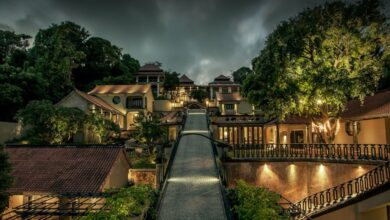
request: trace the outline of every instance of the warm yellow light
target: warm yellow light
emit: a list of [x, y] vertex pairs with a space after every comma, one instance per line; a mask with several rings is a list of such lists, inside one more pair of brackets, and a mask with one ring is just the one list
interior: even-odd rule
[[319, 172], [322, 173], [326, 172], [325, 171], [325, 168], [323, 164], [320, 164], [319, 168]]
[[317, 102], [317, 104], [322, 104], [324, 102], [320, 99], [318, 99]]

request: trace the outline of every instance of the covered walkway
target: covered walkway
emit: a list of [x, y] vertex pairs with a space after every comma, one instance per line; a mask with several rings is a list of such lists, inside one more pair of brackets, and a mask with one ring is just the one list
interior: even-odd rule
[[211, 144], [209, 140], [203, 137], [195, 135], [188, 135], [190, 133], [200, 133], [209, 135], [206, 115], [203, 110], [189, 110], [184, 130], [187, 135], [181, 137], [171, 170], [171, 174], [168, 178], [166, 188], [162, 198], [158, 219], [164, 220], [185, 219], [198, 220], [210, 219], [217, 220], [226, 218], [222, 196]]

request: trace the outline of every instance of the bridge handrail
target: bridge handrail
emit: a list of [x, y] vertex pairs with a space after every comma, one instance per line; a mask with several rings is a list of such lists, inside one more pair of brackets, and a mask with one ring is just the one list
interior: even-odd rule
[[248, 159], [271, 158], [303, 159], [339, 160], [348, 161], [390, 161], [390, 145], [386, 144], [282, 144], [278, 145], [272, 144], [235, 144], [232, 145], [233, 155], [233, 159]]
[[294, 204], [301, 211], [301, 215], [297, 216], [302, 218], [305, 215], [311, 216], [318, 213], [340, 205], [346, 205], [348, 200], [349, 201], [356, 198], [356, 199], [366, 194], [383, 186], [390, 184], [390, 163], [389, 162], [377, 167], [370, 171], [354, 179], [345, 182], [338, 185], [319, 192], [313, 194], [306, 197], [300, 201]]

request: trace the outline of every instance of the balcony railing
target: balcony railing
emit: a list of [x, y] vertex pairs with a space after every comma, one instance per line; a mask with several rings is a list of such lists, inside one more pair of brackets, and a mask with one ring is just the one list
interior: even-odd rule
[[360, 201], [365, 196], [370, 194], [373, 195], [389, 189], [390, 181], [390, 163], [388, 162], [355, 179], [343, 183], [334, 187], [313, 194], [294, 204], [294, 207], [298, 207], [300, 214], [295, 218], [298, 219], [307, 218], [307, 216], [312, 216], [330, 209], [351, 204], [355, 201]]
[[390, 145], [374, 144], [299, 144], [281, 144], [283, 145], [268, 144], [264, 145], [260, 144], [251, 144], [249, 145], [232, 145], [230, 149], [233, 153], [230, 159], [260, 160], [270, 160], [274, 159], [278, 160], [283, 159], [292, 160], [337, 161], [344, 161], [348, 162], [355, 161], [374, 161], [390, 161]]

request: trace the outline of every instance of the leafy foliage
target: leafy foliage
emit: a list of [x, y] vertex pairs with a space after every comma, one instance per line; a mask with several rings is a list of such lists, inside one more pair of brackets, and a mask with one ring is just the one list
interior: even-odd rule
[[231, 201], [234, 205], [233, 208], [233, 212], [237, 215], [238, 219], [243, 220], [255, 220], [259, 219], [266, 220], [276, 220], [289, 219], [287, 215], [283, 211], [282, 207], [278, 203], [280, 196], [276, 193], [263, 188], [252, 186], [248, 184], [242, 180], [239, 180], [235, 189], [231, 191], [229, 196]]
[[101, 115], [95, 114], [87, 114], [76, 108], [69, 108], [52, 105], [50, 101], [45, 100], [41, 101], [32, 101], [23, 109], [19, 111], [17, 117], [27, 129], [27, 134], [31, 143], [63, 144], [70, 141], [73, 136], [79, 132], [82, 132], [85, 126], [86, 130], [98, 136], [102, 142], [106, 141], [112, 136], [119, 132], [119, 127], [111, 121], [103, 118]]
[[16, 34], [13, 32], [0, 30], [0, 64], [4, 64], [8, 60], [12, 59], [14, 63], [17, 59], [17, 57], [23, 57], [23, 55], [25, 51], [28, 46], [28, 41], [31, 37], [27, 35], [23, 34]]
[[206, 99], [208, 97], [208, 93], [206, 91], [199, 89], [197, 90], [192, 90], [190, 94], [190, 97], [197, 100], [198, 102], [202, 103], [204, 99]]
[[138, 122], [136, 126], [136, 134], [135, 138], [141, 143], [145, 143], [148, 148], [150, 156], [151, 155], [153, 151], [155, 144], [159, 142], [163, 142], [164, 139], [166, 134], [166, 130], [161, 126], [158, 120], [154, 118], [150, 119], [146, 118], [147, 117], [140, 116]]
[[8, 205], [9, 199], [8, 201], [9, 196], [6, 190], [11, 186], [12, 182], [12, 176], [10, 175], [11, 169], [11, 165], [8, 161], [8, 156], [4, 150], [4, 147], [0, 145], [0, 212], [1, 214]]
[[347, 4], [339, 1], [327, 3], [321, 6], [305, 10], [298, 15], [281, 24], [268, 36], [265, 47], [258, 56], [252, 62], [254, 73], [249, 75], [244, 83], [243, 90], [249, 100], [262, 110], [266, 117], [282, 119], [291, 114], [304, 114], [318, 116], [313, 118], [313, 123], [329, 127], [329, 135], [325, 135], [324, 141], [331, 142], [337, 129], [338, 119], [348, 100], [359, 98], [362, 102], [366, 95], [372, 94], [377, 88], [379, 81], [383, 75], [384, 60], [388, 55], [389, 34], [389, 27], [383, 14], [380, 9], [378, 0], [365, 0], [352, 4]]
[[232, 73], [233, 79], [235, 83], [238, 83], [242, 85], [246, 77], [251, 73], [252, 73], [252, 70], [250, 68], [246, 67], [242, 67], [238, 69]]
[[130, 217], [138, 216], [148, 209], [151, 205], [155, 203], [156, 197], [156, 193], [151, 186], [145, 185], [136, 185], [131, 187], [123, 188], [118, 192], [114, 194], [106, 199], [106, 204], [110, 211], [101, 211], [94, 213], [90, 213], [89, 215], [82, 218], [83, 220], [96, 219], [126, 219]]
[[[121, 49], [104, 39], [96, 37], [91, 37], [87, 30], [80, 26], [72, 22], [67, 21], [59, 24], [54, 24], [47, 28], [39, 30], [35, 37], [33, 46], [28, 50], [30, 36], [7, 31], [0, 31], [0, 86], [5, 89], [0, 105], [0, 120], [11, 121], [14, 119], [15, 113], [18, 109], [27, 105], [30, 101], [46, 99], [56, 103], [75, 88], [86, 91], [92, 88], [97, 84], [128, 84], [134, 82], [134, 73], [138, 70], [140, 66], [139, 62], [128, 54], [122, 54]], [[10, 91], [15, 92], [15, 98], [9, 97]]]
[[179, 84], [179, 80], [178, 75], [179, 77], [179, 73], [175, 72], [165, 72], [165, 78], [163, 84], [163, 86], [166, 91], [172, 91], [176, 89], [176, 88]]

